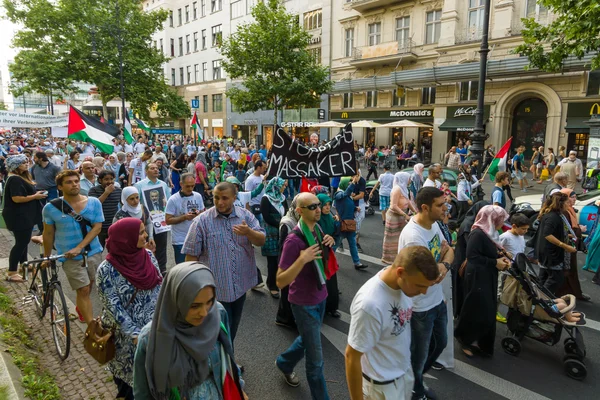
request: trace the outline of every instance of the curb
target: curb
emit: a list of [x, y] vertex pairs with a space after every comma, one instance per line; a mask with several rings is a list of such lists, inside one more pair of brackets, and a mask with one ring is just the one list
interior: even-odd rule
[[6, 392], [0, 394], [1, 400], [17, 400], [26, 399], [23, 388], [20, 383], [22, 381], [22, 377], [20, 371], [13, 362], [12, 358], [8, 352], [4, 343], [0, 341], [0, 388], [6, 388]]

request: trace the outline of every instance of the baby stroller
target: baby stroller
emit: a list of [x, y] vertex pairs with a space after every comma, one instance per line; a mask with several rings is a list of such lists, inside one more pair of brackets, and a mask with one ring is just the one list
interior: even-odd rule
[[508, 336], [502, 339], [501, 344], [505, 352], [514, 356], [518, 356], [521, 350], [521, 341], [526, 337], [543, 343], [552, 346], [560, 342], [563, 329], [568, 336], [564, 341], [565, 354], [563, 361], [566, 374], [573, 379], [582, 380], [586, 377], [587, 371], [584, 361], [586, 351], [583, 337], [578, 327], [586, 323], [582, 312], [580, 322], [569, 322], [562, 318], [566, 312], [575, 309], [575, 297], [571, 295], [563, 297], [568, 306], [559, 312], [553, 301], [554, 296], [539, 284], [538, 276], [525, 254], [517, 254], [508, 272], [501, 297], [501, 302], [509, 307], [507, 318]]

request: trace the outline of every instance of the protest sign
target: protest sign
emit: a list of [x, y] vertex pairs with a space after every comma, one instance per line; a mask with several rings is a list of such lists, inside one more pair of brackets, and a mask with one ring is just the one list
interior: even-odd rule
[[294, 178], [301, 177], [315, 178], [321, 177], [351, 176], [357, 174], [357, 165], [352, 131], [352, 127], [349, 123], [341, 132], [324, 145], [317, 147], [311, 147], [303, 143], [294, 140], [282, 129], [278, 127], [271, 150], [272, 154], [269, 162], [268, 177]]
[[67, 126], [68, 124], [68, 117], [40, 114], [25, 113], [10, 111], [0, 111], [0, 126], [4, 126], [26, 128], [60, 127]]

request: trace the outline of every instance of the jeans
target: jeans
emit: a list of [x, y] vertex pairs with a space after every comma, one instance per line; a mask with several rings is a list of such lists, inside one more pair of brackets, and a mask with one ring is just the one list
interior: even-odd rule
[[174, 251], [174, 255], [175, 263], [178, 264], [185, 262], [185, 259], [186, 255], [185, 254], [181, 254], [181, 252], [183, 245], [177, 245], [173, 244], [172, 246]]
[[225, 309], [227, 313], [229, 321], [230, 327], [230, 334], [232, 346], [241, 320], [244, 303], [246, 298], [246, 294], [245, 294], [233, 302], [221, 302]]
[[320, 331], [324, 315], [326, 302], [325, 300], [318, 304], [313, 306], [302, 306], [291, 304], [292, 309], [300, 335], [295, 340], [287, 350], [278, 356], [276, 363], [279, 369], [286, 374], [291, 374], [297, 364], [306, 356], [305, 366], [307, 379], [313, 400], [329, 400], [323, 369], [324, 362], [322, 352], [321, 335]]
[[425, 312], [413, 312], [411, 322], [411, 362], [415, 378], [414, 389], [415, 397], [420, 397], [425, 394], [425, 390], [423, 382], [423, 374], [427, 372], [440, 355], [446, 346], [448, 341], [447, 332], [447, 305], [442, 301], [439, 305]]
[[354, 265], [358, 265], [361, 264], [361, 263], [358, 252], [356, 241], [356, 232], [341, 232], [340, 237], [340, 243], [344, 238], [347, 239], [352, 260]]

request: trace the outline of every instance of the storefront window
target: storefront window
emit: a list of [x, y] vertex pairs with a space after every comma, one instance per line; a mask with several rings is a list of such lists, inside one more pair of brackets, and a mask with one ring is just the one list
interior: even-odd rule
[[419, 154], [419, 157], [425, 165], [431, 163], [432, 157], [432, 139], [433, 133], [431, 128], [419, 128], [419, 138], [418, 143], [419, 147], [417, 150]]
[[273, 142], [273, 127], [271, 126], [263, 126], [263, 137], [264, 143], [267, 149], [270, 150], [272, 146]]
[[223, 128], [221, 127], [217, 127], [213, 128], [213, 138], [223, 138]]
[[[401, 147], [403, 143], [403, 129], [401, 128], [391, 128], [390, 130], [391, 134], [391, 138], [390, 141], [392, 146], [395, 145], [398, 147]], [[398, 150], [395, 152], [398, 153]]]
[[[577, 156], [583, 163], [585, 165], [588, 155], [589, 133], [570, 133], [568, 138], [567, 151], [573, 150], [577, 151]], [[592, 157], [596, 159], [600, 157], [598, 157], [598, 150], [597, 148]]]
[[530, 98], [519, 103], [515, 109], [513, 116], [513, 128], [512, 132], [513, 140], [512, 145], [513, 149], [523, 144], [526, 148], [525, 155], [525, 160], [530, 159], [533, 153], [531, 149], [534, 147], [544, 146], [546, 130], [548, 108], [545, 102], [538, 98]]
[[375, 145], [375, 138], [376, 128], [366, 128], [366, 142], [365, 146], [368, 147], [376, 146]]

